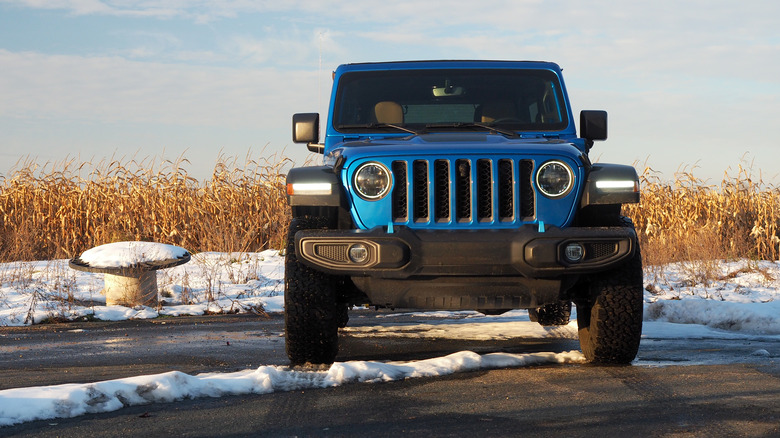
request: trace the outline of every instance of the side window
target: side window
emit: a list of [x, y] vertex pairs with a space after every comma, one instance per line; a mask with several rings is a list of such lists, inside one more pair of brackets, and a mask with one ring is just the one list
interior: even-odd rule
[[558, 94], [553, 83], [548, 82], [545, 87], [544, 94], [542, 98], [542, 123], [560, 123], [562, 119], [559, 105], [558, 104]]

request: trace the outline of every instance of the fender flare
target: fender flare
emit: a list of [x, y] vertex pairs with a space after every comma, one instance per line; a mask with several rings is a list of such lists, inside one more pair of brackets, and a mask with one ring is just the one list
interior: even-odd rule
[[330, 166], [309, 166], [290, 169], [286, 179], [287, 201], [290, 206], [345, 207], [346, 197], [338, 176]]
[[[601, 163], [593, 164], [587, 176], [580, 204], [581, 208], [593, 205], [608, 205], [638, 203], [640, 199], [639, 186], [639, 180], [636, 170], [633, 166]], [[608, 182], [619, 183], [617, 187], [599, 187], [599, 182]]]

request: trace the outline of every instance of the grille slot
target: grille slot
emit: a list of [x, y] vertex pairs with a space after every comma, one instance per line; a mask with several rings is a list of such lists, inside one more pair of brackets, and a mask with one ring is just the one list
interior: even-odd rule
[[479, 159], [477, 162], [477, 217], [479, 221], [490, 221], [492, 218], [492, 196], [493, 192], [492, 165], [491, 161], [487, 159]]
[[429, 217], [429, 211], [428, 206], [429, 202], [428, 183], [428, 162], [423, 160], [415, 160], [413, 166], [413, 205], [414, 213], [413, 217], [416, 222], [426, 222]]
[[535, 217], [535, 192], [533, 186], [533, 174], [534, 164], [532, 160], [520, 160], [520, 177], [519, 181], [520, 193], [520, 215], [522, 219]]
[[447, 222], [450, 217], [450, 189], [449, 166], [449, 161], [440, 159], [434, 161], [434, 198], [435, 218], [437, 222]]
[[518, 223], [535, 220], [535, 191], [533, 185], [534, 160], [520, 160], [505, 158], [479, 158], [474, 160], [462, 158], [458, 159], [412, 160], [396, 160], [391, 165], [394, 176], [394, 186], [392, 196], [392, 214], [395, 222], [435, 223]]
[[514, 217], [514, 208], [513, 161], [506, 159], [501, 159], [498, 163], [498, 192], [499, 196], [498, 201], [498, 210], [500, 219], [506, 221], [511, 221]]
[[471, 186], [472, 182], [471, 175], [471, 161], [464, 159], [458, 159], [456, 162], [455, 186], [456, 190], [456, 219], [460, 222], [467, 222], [471, 220], [471, 213], [472, 209], [471, 204]]
[[403, 161], [396, 161], [392, 163], [392, 170], [394, 177], [394, 189], [392, 193], [392, 200], [393, 218], [395, 222], [405, 222], [408, 218], [408, 193], [407, 170], [407, 164]]

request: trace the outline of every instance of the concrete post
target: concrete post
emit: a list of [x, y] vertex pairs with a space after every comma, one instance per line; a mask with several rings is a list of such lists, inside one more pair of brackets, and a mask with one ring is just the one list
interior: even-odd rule
[[133, 276], [129, 276], [106, 274], [104, 275], [106, 302], [107, 305], [121, 305], [129, 307], [133, 307], [139, 305], [154, 307], [158, 306], [158, 295], [156, 271], [147, 271]]

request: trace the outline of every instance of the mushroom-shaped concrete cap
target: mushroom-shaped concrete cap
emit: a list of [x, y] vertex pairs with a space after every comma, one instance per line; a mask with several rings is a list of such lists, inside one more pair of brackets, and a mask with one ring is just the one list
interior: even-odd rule
[[186, 250], [177, 246], [153, 242], [130, 241], [105, 244], [85, 251], [82, 255], [71, 260], [68, 265], [74, 269], [85, 271], [120, 275], [125, 272], [141, 272], [167, 268], [183, 264], [189, 261], [192, 255]]
[[105, 274], [105, 291], [107, 305], [123, 305], [134, 306], [142, 304], [151, 305], [157, 305], [157, 286], [155, 270], [173, 267], [188, 262], [191, 257], [190, 253], [184, 249], [173, 245], [151, 242], [127, 241], [102, 245], [85, 251], [82, 255], [74, 258], [69, 263], [70, 267], [77, 270]]

